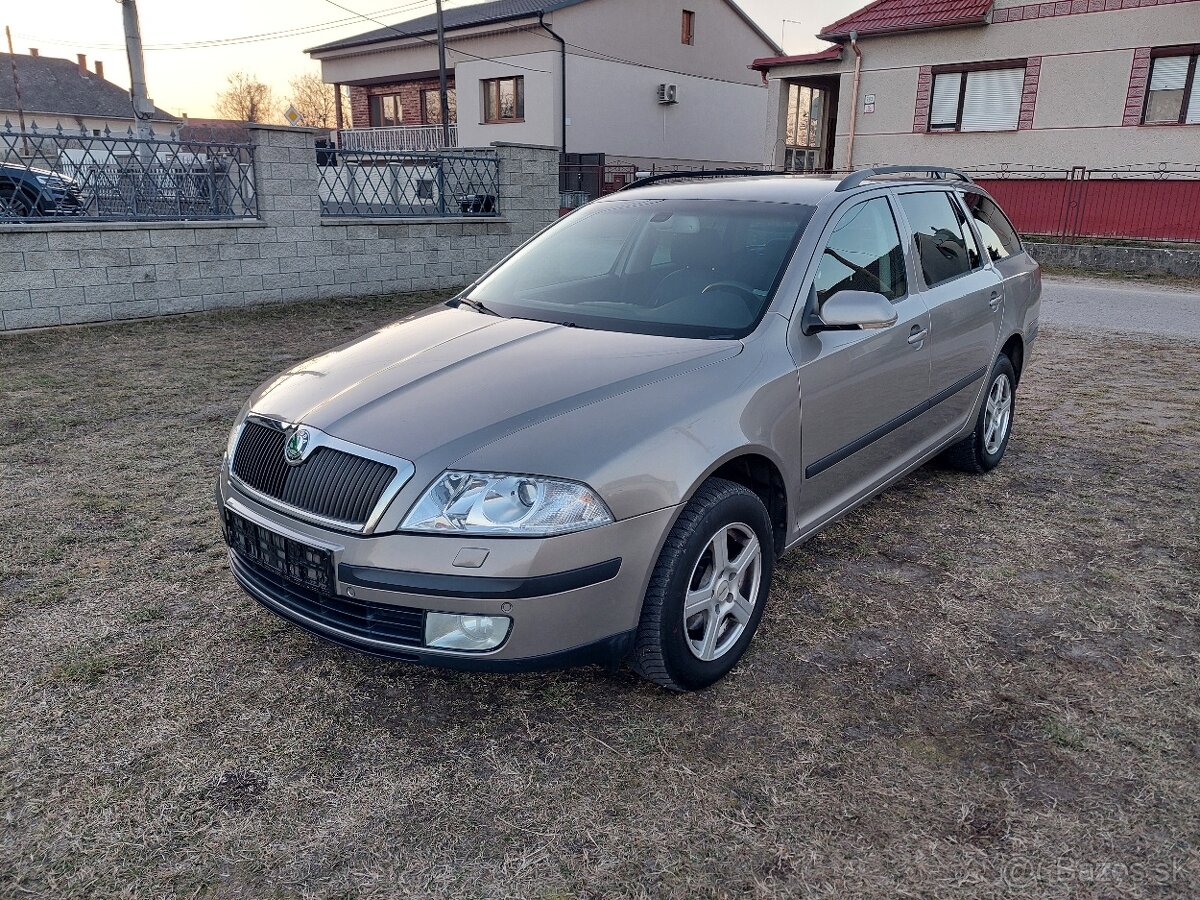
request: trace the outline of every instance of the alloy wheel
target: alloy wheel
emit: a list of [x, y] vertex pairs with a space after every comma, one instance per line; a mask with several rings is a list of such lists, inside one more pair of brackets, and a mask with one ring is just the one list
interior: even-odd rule
[[992, 456], [999, 451], [1007, 435], [1011, 423], [1012, 407], [1012, 390], [1008, 376], [1002, 372], [993, 383], [989, 391], [985, 409], [984, 446], [987, 453]]
[[713, 661], [723, 656], [737, 643], [751, 620], [762, 577], [762, 549], [755, 531], [748, 524], [736, 523], [721, 527], [710, 539], [701, 553], [689, 580], [683, 608], [684, 627], [689, 651], [701, 661]]

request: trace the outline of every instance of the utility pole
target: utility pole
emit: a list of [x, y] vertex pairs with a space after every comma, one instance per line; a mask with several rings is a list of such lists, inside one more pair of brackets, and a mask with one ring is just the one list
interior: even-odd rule
[[150, 121], [154, 113], [154, 105], [147, 95], [147, 86], [136, 0], [116, 0], [122, 5], [126, 47], [131, 79], [131, 97], [134, 114], [137, 125], [137, 136], [141, 139], [150, 139]]
[[448, 148], [450, 144], [450, 133], [449, 112], [444, 24], [442, 0], [436, 0], [437, 20], [437, 38], [439, 69], [439, 98], [441, 115], [443, 146]]
[[[23, 110], [18, 71], [13, 45], [12, 36], [10, 27], [6, 25], [5, 30], [12, 69], [12, 74], [20, 131], [24, 136], [26, 129]], [[29, 156], [28, 137], [22, 137], [23, 155]]]

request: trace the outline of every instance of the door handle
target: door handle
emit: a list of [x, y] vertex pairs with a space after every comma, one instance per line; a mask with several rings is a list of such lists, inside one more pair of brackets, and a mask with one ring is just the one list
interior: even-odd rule
[[993, 311], [997, 311], [1001, 306], [1003, 299], [1003, 294], [998, 291], [993, 291], [989, 300], [989, 306]]
[[928, 335], [928, 330], [919, 325], [913, 325], [907, 340], [908, 344], [913, 345], [920, 345]]

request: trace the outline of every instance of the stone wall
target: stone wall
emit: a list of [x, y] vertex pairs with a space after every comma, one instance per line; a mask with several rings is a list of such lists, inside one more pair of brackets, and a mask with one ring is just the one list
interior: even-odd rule
[[499, 162], [499, 217], [432, 219], [339, 219], [320, 216], [318, 177], [312, 130], [264, 126], [253, 128], [259, 219], [229, 222], [134, 223], [62, 222], [0, 226], [0, 316], [3, 330], [137, 318], [261, 303], [457, 287], [467, 283], [558, 216], [558, 156], [555, 148], [495, 144]]
[[1110, 272], [1141, 275], [1168, 275], [1200, 277], [1200, 247], [1193, 249], [1128, 245], [1129, 246], [1026, 242], [1029, 251], [1041, 264], [1096, 273]]

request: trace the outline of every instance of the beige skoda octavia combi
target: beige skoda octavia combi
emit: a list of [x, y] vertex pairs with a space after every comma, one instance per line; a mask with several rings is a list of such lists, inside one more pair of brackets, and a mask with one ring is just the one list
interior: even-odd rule
[[764, 612], [777, 557], [937, 454], [972, 472], [987, 472], [1002, 460], [1012, 429], [1015, 393], [1037, 331], [1041, 274], [994, 200], [958, 172], [928, 169], [906, 179], [890, 169], [861, 171], [848, 177], [656, 177], [588, 205], [537, 235], [452, 300], [296, 366], [256, 390], [234, 424], [219, 479], [218, 498], [233, 574], [251, 596], [288, 621], [345, 647], [415, 663], [502, 672], [593, 663], [627, 663], [643, 676], [674, 690], [701, 689], [726, 675], [747, 649]]

